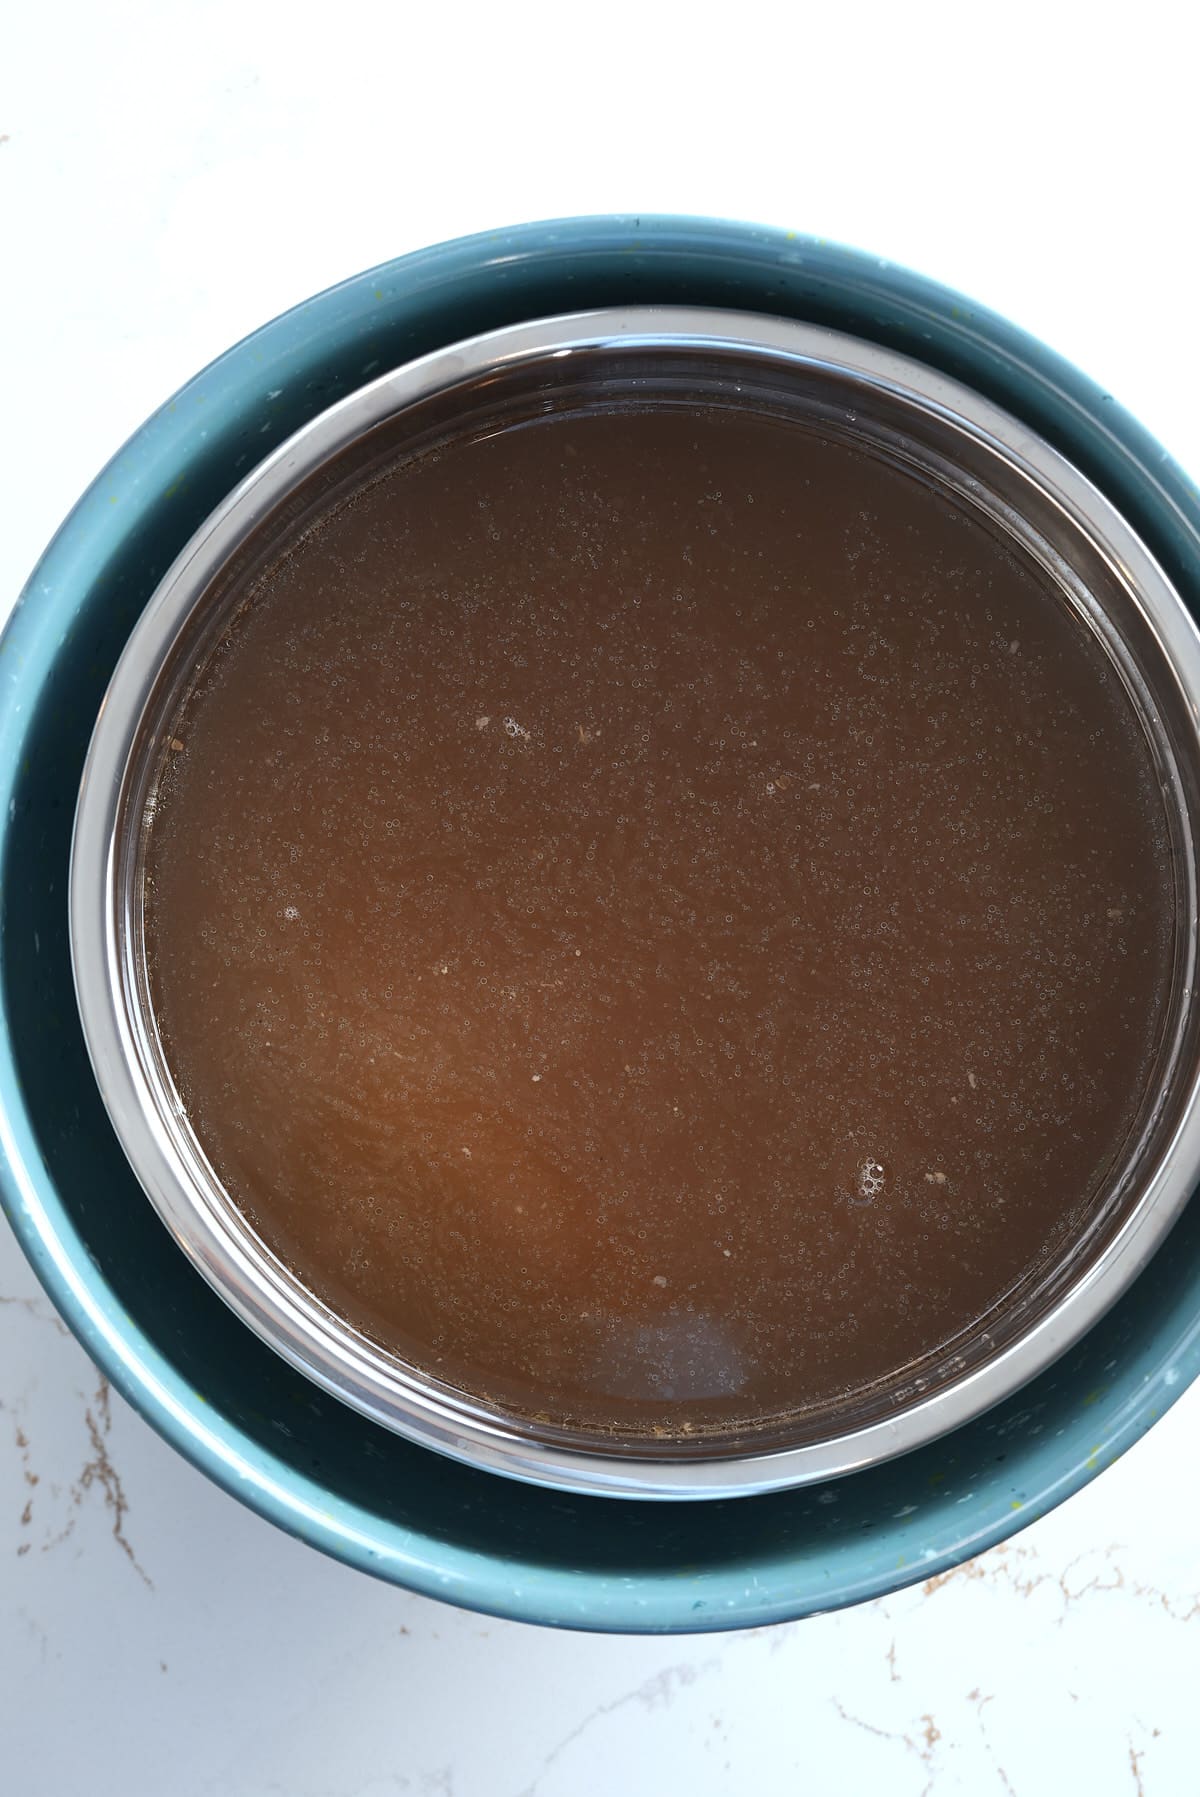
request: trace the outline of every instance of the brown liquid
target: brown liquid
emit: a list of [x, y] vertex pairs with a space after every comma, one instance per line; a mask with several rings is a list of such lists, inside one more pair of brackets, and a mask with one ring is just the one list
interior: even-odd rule
[[226, 1186], [265, 1239], [314, 1291], [368, 1334], [450, 1383], [522, 1412], [586, 1427], [676, 1432], [749, 1426], [869, 1388], [973, 1327], [1078, 1230], [1142, 1103], [1165, 1010], [1174, 917], [1169, 851], [1151, 756], [1114, 670], [1041, 573], [977, 516], [867, 452], [767, 420], [702, 410], [554, 417], [401, 465], [337, 508], [268, 570], [177, 718], [147, 855], [146, 927], [154, 1002], [168, 1058], [195, 1129]]

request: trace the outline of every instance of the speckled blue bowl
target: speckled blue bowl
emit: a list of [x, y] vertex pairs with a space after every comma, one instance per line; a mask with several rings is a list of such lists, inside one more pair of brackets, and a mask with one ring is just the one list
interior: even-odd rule
[[830, 1486], [722, 1503], [679, 1504], [572, 1498], [474, 1472], [392, 1436], [309, 1385], [247, 1331], [182, 1257], [139, 1190], [106, 1120], [85, 1054], [71, 985], [66, 908], [68, 848], [82, 762], [100, 699], [130, 627], [177, 550], [244, 471], [313, 414], [383, 369], [460, 337], [538, 315], [622, 303], [690, 303], [757, 309], [836, 326], [921, 357], [1021, 415], [1101, 486], [1147, 540], [1194, 609], [1200, 609], [1200, 495], [1141, 428], [1082, 376], [1014, 329], [944, 290], [879, 261], [789, 233], [687, 219], [607, 218], [527, 226], [439, 246], [361, 275], [270, 323], [211, 365], [140, 429], [83, 498], [37, 567], [0, 646], [0, 797], [4, 821], [0, 925], [3, 1021], [0, 1084], [3, 1205], [49, 1294], [103, 1371], [146, 1418], [200, 1468], [275, 1523], [348, 1563], [419, 1591], [522, 1620], [598, 1629], [677, 1632], [764, 1624], [874, 1597], [978, 1553], [1059, 1503], [1136, 1441], [1200, 1368], [1200, 1204], [1193, 1202], [1162, 1253], [1083, 1343], [1013, 1400], [932, 1447]]

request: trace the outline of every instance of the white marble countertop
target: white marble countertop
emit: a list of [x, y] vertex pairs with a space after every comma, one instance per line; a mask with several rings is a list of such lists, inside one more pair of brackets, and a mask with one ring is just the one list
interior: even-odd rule
[[[1108, 35], [1101, 13], [1019, 0], [998, 14], [948, 6], [850, 8], [786, 27], [754, 0], [733, 11], [612, 4], [597, 15], [547, 5], [421, 13], [375, 3], [313, 13], [228, 0], [117, 0], [103, 9], [71, 0], [9, 17], [0, 67], [0, 494], [0, 615], [77, 493], [128, 432], [204, 361], [276, 311], [344, 274], [434, 239], [527, 217], [633, 208], [749, 216], [858, 243], [964, 289], [1059, 347], [1120, 397], [1193, 470], [1200, 469], [1194, 66], [1184, 8], [1148, 0]], [[1188, 1394], [1139, 1447], [1056, 1513], [959, 1572], [853, 1611], [779, 1629], [672, 1641], [569, 1636], [486, 1620], [376, 1584], [287, 1539], [203, 1480], [111, 1393], [47, 1304], [6, 1228], [0, 1224], [0, 1788], [16, 1797], [610, 1797], [611, 1792], [813, 1796], [1188, 1797], [1199, 1791], [1200, 1531], [1196, 1521], [1200, 1390]]]

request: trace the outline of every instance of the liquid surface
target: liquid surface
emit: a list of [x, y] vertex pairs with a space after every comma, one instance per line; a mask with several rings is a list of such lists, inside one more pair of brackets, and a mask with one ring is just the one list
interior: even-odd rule
[[1169, 855], [1151, 757], [1114, 670], [1037, 569], [958, 502], [859, 449], [763, 419], [701, 410], [551, 418], [401, 465], [337, 508], [266, 572], [175, 721], [146, 859], [146, 934], [153, 1000], [168, 1060], [196, 1133], [229, 1192], [282, 1260], [357, 1327], [448, 1383], [515, 1410], [575, 1426], [685, 1435], [828, 1406], [921, 1360], [976, 1325], [1078, 1228], [1129, 1132], [1146, 1086], [1166, 1004], [1173, 918]]

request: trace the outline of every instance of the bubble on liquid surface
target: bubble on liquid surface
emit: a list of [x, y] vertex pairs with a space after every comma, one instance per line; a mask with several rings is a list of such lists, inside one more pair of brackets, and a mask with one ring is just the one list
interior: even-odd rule
[[879, 1161], [872, 1157], [868, 1157], [860, 1163], [857, 1175], [857, 1190], [860, 1198], [867, 1201], [875, 1199], [883, 1190], [885, 1183], [885, 1169]]

